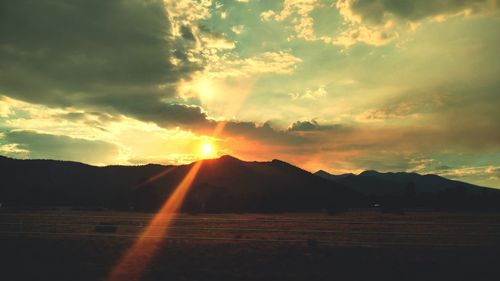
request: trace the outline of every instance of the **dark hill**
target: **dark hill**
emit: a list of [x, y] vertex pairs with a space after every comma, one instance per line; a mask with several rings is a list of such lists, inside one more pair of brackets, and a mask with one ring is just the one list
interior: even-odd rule
[[[374, 171], [367, 171], [357, 175], [352, 174], [332, 175], [324, 171], [318, 171], [315, 175], [283, 161], [275, 160], [268, 162], [249, 162], [240, 160], [231, 156], [223, 156], [217, 159], [203, 160], [201, 168], [188, 194], [182, 211], [191, 212], [310, 212], [326, 210], [334, 212], [351, 207], [367, 207], [379, 204], [401, 208], [425, 207], [440, 210], [500, 210], [500, 191], [451, 180], [434, 175], [421, 175], [414, 173], [381, 173]], [[161, 206], [194, 164], [177, 166], [150, 165], [136, 166], [116, 166], [98, 167], [75, 162], [47, 160], [18, 160], [0, 156], [0, 202], [5, 206], [48, 206], [103, 207], [117, 209], [132, 209], [146, 211], [155, 211]]]
[[[315, 211], [338, 208], [345, 204], [349, 191], [340, 184], [330, 182], [306, 171], [282, 161], [276, 160], [269, 162], [245, 162], [230, 156], [224, 156], [218, 159], [205, 160], [191, 192], [196, 195], [199, 202], [192, 202], [204, 211], [248, 211], [252, 212], [269, 211], [274, 212], [297, 211]], [[189, 198], [186, 206], [190, 206], [193, 198]]]
[[393, 205], [397, 205], [405, 207], [430, 207], [435, 209], [456, 210], [465, 209], [484, 210], [499, 209], [500, 197], [500, 190], [478, 186], [464, 182], [452, 180], [432, 174], [422, 175], [415, 173], [398, 172], [396, 173], [383, 173], [375, 171], [364, 171], [358, 175], [350, 174], [333, 175], [321, 170], [315, 173], [315, 174], [321, 177], [343, 185], [348, 186], [365, 197], [367, 204], [379, 204], [383, 203]]
[[416, 193], [440, 192], [447, 189], [459, 187], [463, 188], [469, 192], [480, 192], [483, 190], [494, 190], [492, 189], [463, 182], [452, 180], [432, 174], [421, 175], [417, 173], [409, 173], [403, 172], [391, 173], [393, 172], [383, 173], [371, 170], [362, 172], [358, 175], [350, 174], [333, 175], [321, 170], [314, 173], [323, 178], [331, 180], [335, 182], [342, 183], [363, 194], [375, 194], [386, 195], [399, 193], [403, 193], [408, 186], [413, 185]]
[[[115, 166], [99, 167], [73, 162], [46, 160], [17, 160], [0, 156], [0, 176], [2, 180], [0, 190], [0, 201], [9, 206], [99, 206], [120, 209], [133, 209], [153, 211], [159, 208], [193, 164], [178, 166], [149, 165], [141, 166]], [[324, 209], [335, 210], [345, 207], [348, 198], [352, 197], [348, 189], [339, 184], [321, 178], [287, 163], [277, 160], [269, 162], [246, 162], [230, 156], [224, 156], [218, 159], [204, 160], [198, 175], [189, 193], [184, 206], [184, 211], [195, 212], [290, 212], [319, 211]]]

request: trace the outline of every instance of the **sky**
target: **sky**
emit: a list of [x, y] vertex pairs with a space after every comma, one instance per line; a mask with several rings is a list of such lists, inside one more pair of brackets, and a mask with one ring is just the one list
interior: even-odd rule
[[231, 1], [213, 0], [74, 0], [0, 1], [0, 155], [23, 159], [52, 159], [78, 161], [96, 165], [184, 164], [204, 158], [229, 154], [248, 161], [284, 160], [312, 172], [322, 169], [335, 174], [369, 170], [432, 173], [485, 186], [500, 188], [500, 27], [499, 4], [496, 0], [433, 0], [421, 1], [399, 0], [235, 0]]

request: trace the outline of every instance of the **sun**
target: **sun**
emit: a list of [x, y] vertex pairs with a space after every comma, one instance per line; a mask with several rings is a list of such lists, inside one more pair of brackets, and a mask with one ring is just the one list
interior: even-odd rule
[[203, 142], [201, 146], [201, 151], [200, 151], [202, 156], [205, 157], [209, 157], [214, 156], [215, 152], [215, 150], [213, 144], [209, 142]]

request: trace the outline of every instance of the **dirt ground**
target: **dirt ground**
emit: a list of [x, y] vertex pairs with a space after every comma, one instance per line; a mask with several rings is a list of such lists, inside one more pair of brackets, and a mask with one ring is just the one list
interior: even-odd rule
[[[161, 242], [161, 246], [148, 266], [141, 280], [391, 280], [497, 280], [500, 275], [500, 214], [468, 214], [408, 213], [404, 215], [390, 215], [371, 212], [352, 212], [336, 216], [328, 216], [320, 214], [280, 214], [180, 215], [173, 223], [172, 231]], [[127, 250], [150, 219], [152, 215], [140, 213], [54, 211], [0, 212], [0, 280], [104, 280], [118, 260]], [[96, 225], [115, 225], [112, 232], [98, 231]]]

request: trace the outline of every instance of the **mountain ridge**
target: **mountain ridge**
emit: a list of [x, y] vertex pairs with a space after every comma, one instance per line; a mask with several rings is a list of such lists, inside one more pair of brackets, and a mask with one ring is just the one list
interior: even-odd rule
[[[102, 205], [113, 208], [124, 209], [130, 208], [148, 211], [153, 211], [159, 208], [188, 171], [196, 162], [183, 165], [175, 165], [109, 166], [99, 167], [70, 161], [36, 160], [19, 160], [3, 157], [0, 162], [0, 177], [4, 179], [6, 188], [0, 188], [0, 201], [8, 205], [83, 205], [87, 206]], [[244, 161], [229, 155], [225, 155], [218, 158], [199, 160], [203, 163], [188, 194], [185, 205], [187, 211], [220, 212], [273, 212], [296, 211], [316, 211], [335, 208], [340, 205], [348, 190], [341, 184], [330, 182], [300, 168], [282, 161], [252, 162]]]
[[[436, 175], [421, 175], [414, 173], [382, 173], [374, 171], [363, 172], [358, 175], [351, 174], [333, 175], [325, 171], [310, 172], [286, 162], [276, 159], [269, 161], [245, 161], [229, 155], [225, 155], [217, 158], [200, 160], [202, 165], [187, 195], [182, 211], [193, 212], [315, 212], [327, 210], [330, 214], [350, 208], [368, 207], [381, 202], [387, 205], [398, 204], [407, 208], [422, 207], [451, 210], [467, 208], [480, 209], [500, 209], [500, 191], [498, 190], [447, 179]], [[78, 162], [53, 160], [20, 160], [1, 156], [0, 161], [0, 201], [5, 206], [100, 206], [108, 208], [124, 210], [155, 211], [159, 209], [175, 188], [197, 161], [182, 165], [171, 165], [151, 164], [132, 166], [111, 165], [107, 166], [94, 166]]]
[[338, 175], [332, 174], [323, 170], [317, 170], [314, 174], [327, 179], [339, 182], [342, 182], [342, 179], [348, 178], [359, 177], [372, 177], [397, 183], [409, 183], [419, 178], [424, 179], [431, 179], [441, 181], [447, 181], [454, 184], [458, 185], [462, 185], [474, 188], [485, 188], [494, 190], [498, 190], [491, 187], [482, 186], [452, 179], [451, 179], [434, 174], [421, 174], [414, 172], [381, 172], [374, 170], [367, 170], [362, 172], [357, 175], [352, 173], [340, 174]]
[[311, 172], [279, 159], [273, 159], [269, 161], [251, 161], [243, 160], [228, 154], [227, 154], [213, 158], [208, 158], [194, 161], [190, 163], [177, 165], [171, 164], [150, 163], [135, 165], [129, 165], [115, 164], [100, 166], [77, 161], [68, 160], [46, 159], [21, 159], [0, 155], [0, 162], [3, 158], [4, 160], [27, 161], [46, 161], [64, 163], [80, 164], [82, 165], [99, 168], [114, 167], [142, 167], [153, 166], [157, 167], [188, 166], [192, 165], [197, 162], [201, 161], [222, 160], [226, 159], [231, 160], [235, 160], [246, 163], [282, 163], [319, 176], [324, 178], [330, 176], [340, 178], [351, 176], [362, 176], [385, 175], [415, 175], [427, 177], [437, 177], [452, 181], [461, 184], [471, 185], [482, 188], [497, 189], [492, 187], [482, 186], [462, 181], [451, 179], [432, 173], [426, 174], [422, 174], [414, 172], [406, 172], [402, 171], [398, 172], [382, 172], [375, 170], [367, 170], [363, 171], [357, 175], [353, 173], [333, 174], [322, 169], [315, 172]]

